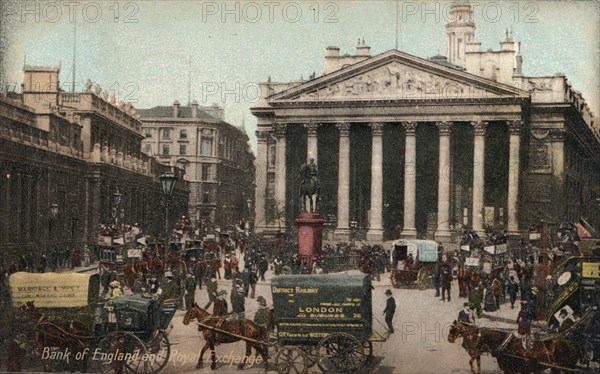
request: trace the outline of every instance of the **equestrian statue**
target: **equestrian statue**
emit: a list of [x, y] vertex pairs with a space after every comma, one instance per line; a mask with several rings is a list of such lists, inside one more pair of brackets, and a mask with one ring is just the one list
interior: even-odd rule
[[301, 212], [316, 213], [319, 200], [320, 189], [320, 185], [318, 177], [318, 169], [314, 159], [311, 157], [308, 164], [303, 164], [300, 170], [301, 180], [299, 191], [301, 200]]

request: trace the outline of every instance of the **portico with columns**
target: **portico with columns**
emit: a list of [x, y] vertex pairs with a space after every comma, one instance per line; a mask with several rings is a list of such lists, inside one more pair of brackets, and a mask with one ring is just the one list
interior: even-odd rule
[[[291, 227], [299, 209], [297, 175], [302, 164], [313, 158], [318, 166], [322, 186], [320, 213], [327, 217], [334, 217], [336, 239], [345, 240], [350, 237], [350, 220], [356, 220], [368, 241], [391, 240], [399, 231], [402, 237], [427, 236], [446, 243], [452, 239], [452, 233], [461, 227], [465, 196], [469, 190], [468, 225], [482, 235], [485, 227], [486, 188], [491, 179], [485, 165], [497, 165], [496, 157], [486, 150], [486, 131], [493, 127], [505, 135], [499, 156], [506, 158], [503, 163], [518, 167], [504, 181], [506, 201], [494, 204], [500, 206], [508, 219], [506, 227], [511, 230], [518, 230], [520, 131], [527, 104], [528, 93], [507, 85], [491, 81], [394, 50], [358, 63], [347, 68], [275, 93], [277, 86], [263, 88], [272, 95], [263, 98], [252, 111], [259, 121], [258, 129], [257, 170], [267, 170], [266, 175], [257, 176], [256, 203], [256, 226], [267, 232]], [[458, 178], [453, 159], [466, 156], [460, 142], [466, 142], [471, 149], [469, 178]], [[267, 214], [271, 206], [285, 208], [286, 216]], [[275, 196], [268, 196], [268, 183], [274, 183]], [[461, 203], [457, 203], [456, 184], [461, 186]], [[276, 152], [267, 152], [267, 144], [275, 144]], [[275, 163], [274, 175], [269, 176], [269, 164]], [[461, 126], [462, 132], [453, 133], [455, 126]], [[421, 210], [424, 205], [432, 207], [425, 212]], [[494, 186], [489, 191], [494, 194], [498, 187]]]

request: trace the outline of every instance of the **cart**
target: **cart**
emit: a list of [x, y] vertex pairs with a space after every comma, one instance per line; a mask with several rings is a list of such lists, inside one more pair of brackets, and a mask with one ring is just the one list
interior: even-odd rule
[[[439, 262], [440, 253], [437, 242], [430, 240], [402, 239], [395, 241], [392, 245], [392, 271], [390, 277], [392, 286], [396, 288], [412, 285], [417, 281], [418, 275], [420, 270], [426, 271], [429, 275], [436, 270], [436, 266]], [[405, 266], [405, 260], [411, 255], [415, 262], [409, 267]]]
[[153, 298], [139, 295], [128, 295], [110, 300], [99, 299], [99, 274], [57, 273], [36, 274], [19, 272], [11, 275], [9, 281], [13, 306], [22, 320], [29, 321], [29, 326], [24, 326], [23, 332], [30, 335], [37, 345], [38, 353], [46, 353], [40, 357], [44, 365], [44, 369], [48, 369], [48, 357], [57, 357], [57, 362], [49, 362], [63, 371], [68, 369], [59, 354], [67, 349], [75, 351], [69, 359], [75, 364], [83, 366], [84, 370], [90, 364], [92, 372], [111, 373], [123, 372], [138, 373], [158, 373], [167, 365], [170, 354], [170, 343], [168, 337], [171, 321], [176, 310], [176, 301], [166, 301], [160, 304]]
[[279, 374], [298, 373], [307, 373], [308, 368], [316, 364], [324, 373], [350, 373], [359, 371], [364, 367], [368, 357], [372, 356], [373, 342], [385, 342], [389, 336], [389, 332], [373, 332], [373, 325], [371, 285], [370, 277], [362, 275], [327, 275], [284, 275], [273, 278], [271, 287], [274, 307], [274, 323], [277, 331], [275, 344], [278, 349], [274, 359], [275, 366]]

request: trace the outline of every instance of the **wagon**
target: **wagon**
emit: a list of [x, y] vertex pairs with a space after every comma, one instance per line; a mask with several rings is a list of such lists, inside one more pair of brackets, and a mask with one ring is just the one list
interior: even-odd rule
[[274, 359], [275, 366], [279, 374], [296, 373], [306, 373], [310, 367], [316, 364], [324, 372], [352, 373], [362, 369], [368, 357], [372, 356], [372, 342], [383, 342], [389, 337], [389, 332], [373, 332], [373, 325], [371, 283], [369, 276], [359, 275], [328, 275], [284, 275], [273, 278], [271, 287], [274, 310], [274, 322], [276, 329], [276, 344], [278, 351]]
[[[430, 274], [434, 271], [440, 255], [438, 245], [435, 241], [429, 240], [418, 240], [414, 239], [408, 240], [401, 239], [396, 241], [392, 245], [392, 271], [390, 277], [392, 286], [396, 288], [413, 284], [417, 281], [419, 270], [424, 269]], [[411, 254], [414, 262], [412, 266], [408, 267], [404, 267], [404, 262]]]
[[54, 356], [47, 354], [41, 357], [46, 370], [49, 358], [55, 357], [62, 362], [60, 353], [75, 349], [79, 355], [73, 354], [70, 359], [85, 368], [90, 363], [93, 372], [109, 373], [114, 372], [147, 373], [158, 373], [167, 365], [170, 354], [170, 346], [168, 333], [172, 318], [177, 308], [175, 302], [166, 301], [160, 304], [154, 299], [138, 295], [126, 295], [109, 301], [98, 299], [99, 291], [98, 274], [56, 273], [35, 274], [21, 272], [11, 275], [9, 280], [13, 305], [22, 317], [29, 318], [31, 335], [35, 338], [39, 353], [53, 352]]

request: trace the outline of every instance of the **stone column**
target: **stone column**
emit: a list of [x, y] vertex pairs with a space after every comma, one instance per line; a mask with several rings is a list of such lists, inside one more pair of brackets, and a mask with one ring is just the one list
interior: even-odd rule
[[480, 237], [484, 234], [483, 225], [484, 203], [484, 183], [485, 141], [485, 131], [487, 126], [487, 122], [480, 121], [476, 121], [471, 123], [474, 129], [474, 148], [473, 171], [473, 196], [472, 221], [473, 229]]
[[405, 157], [404, 180], [404, 202], [403, 229], [401, 233], [401, 238], [416, 238], [417, 233], [415, 225], [416, 201], [416, 134], [417, 122], [403, 122], [402, 124], [405, 129]]
[[383, 241], [382, 213], [382, 182], [383, 178], [382, 151], [382, 141], [383, 123], [371, 123], [372, 134], [371, 187], [370, 216], [369, 229], [367, 233], [367, 240], [372, 241]]
[[268, 167], [267, 162], [267, 155], [268, 149], [267, 142], [271, 132], [256, 130], [257, 143], [256, 164], [256, 174], [255, 179], [256, 183], [255, 198], [255, 208], [254, 227], [257, 232], [263, 232], [266, 228], [266, 201], [267, 179], [267, 171]]
[[286, 196], [286, 124], [280, 124], [274, 124], [274, 131], [276, 138], [276, 176], [275, 195], [277, 207], [277, 215], [279, 218], [279, 226], [284, 230], [285, 226]]
[[337, 219], [337, 226], [335, 234], [337, 240], [348, 240], [350, 235], [349, 222], [349, 194], [350, 172], [350, 140], [349, 136], [350, 128], [350, 123], [339, 123], [337, 126], [339, 130], [339, 160], [338, 183]]
[[519, 227], [518, 222], [518, 206], [519, 184], [520, 160], [520, 136], [522, 125], [522, 120], [508, 122], [509, 130], [509, 170], [508, 193], [508, 213], [507, 226], [509, 234], [518, 234]]
[[307, 129], [307, 164], [310, 160], [312, 157], [318, 165], [318, 151], [317, 134], [318, 124], [310, 122], [304, 125]]
[[436, 241], [449, 242], [451, 238], [451, 234], [449, 225], [450, 213], [450, 189], [451, 157], [450, 144], [451, 122], [438, 122], [437, 125], [439, 132], [439, 155], [438, 178], [438, 199], [437, 228], [435, 234]]

